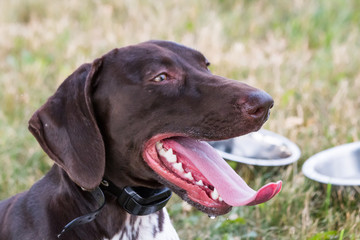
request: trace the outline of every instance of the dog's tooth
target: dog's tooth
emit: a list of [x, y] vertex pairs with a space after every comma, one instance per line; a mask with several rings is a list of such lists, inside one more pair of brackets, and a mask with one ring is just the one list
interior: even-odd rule
[[185, 173], [184, 176], [184, 177], [189, 179], [190, 180], [194, 180], [193, 176], [192, 176], [191, 172], [187, 172], [189, 173]]
[[182, 163], [174, 163], [173, 166], [174, 168], [181, 172], [184, 172], [184, 170], [182, 166]]
[[176, 163], [177, 161], [177, 156], [173, 153], [173, 149], [171, 148], [170, 147], [167, 151], [164, 147], [163, 149], [163, 143], [159, 142], [156, 142], [155, 146], [160, 156], [164, 157], [168, 162], [172, 163]]
[[177, 159], [177, 157], [174, 153], [173, 155], [173, 150], [170, 148], [169, 150], [165, 152], [165, 156], [164, 156], [167, 160], [168, 162], [172, 163], [176, 163]]
[[174, 155], [167, 156], [166, 158], [168, 162], [172, 163], [176, 163], [177, 161], [177, 156], [173, 154]]
[[167, 152], [168, 155], [173, 155], [173, 149], [171, 148], [169, 148]]
[[196, 185], [200, 186], [204, 186], [203, 182], [204, 181], [200, 180], [196, 182], [195, 181]]
[[159, 155], [166, 158], [166, 150], [162, 148], [159, 150], [158, 151]]
[[162, 156], [165, 158], [166, 158], [167, 161], [171, 163], [176, 163], [177, 159], [176, 155], [173, 154], [173, 150], [170, 148], [167, 152], [166, 150]]
[[217, 200], [219, 197], [219, 195], [215, 187], [214, 189], [211, 193], [211, 196], [213, 200]]
[[218, 200], [221, 202], [223, 202], [223, 200], [220, 196]]
[[160, 142], [156, 142], [156, 148], [159, 152], [162, 148], [163, 150], [163, 144]]
[[160, 144], [156, 146], [158, 150], [159, 155], [165, 158], [168, 162], [172, 163], [176, 163], [177, 159], [177, 157], [174, 153], [173, 155], [173, 150], [170, 148], [167, 150], [163, 148], [161, 142]]

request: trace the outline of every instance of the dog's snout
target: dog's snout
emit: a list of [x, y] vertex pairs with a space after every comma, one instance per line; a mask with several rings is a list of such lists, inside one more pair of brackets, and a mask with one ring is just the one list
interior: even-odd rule
[[243, 102], [242, 107], [243, 113], [247, 114], [249, 118], [257, 119], [261, 120], [262, 118], [265, 122], [268, 118], [270, 113], [270, 110], [273, 106], [274, 102], [271, 96], [265, 92], [260, 90], [250, 94], [247, 98], [245, 102]]

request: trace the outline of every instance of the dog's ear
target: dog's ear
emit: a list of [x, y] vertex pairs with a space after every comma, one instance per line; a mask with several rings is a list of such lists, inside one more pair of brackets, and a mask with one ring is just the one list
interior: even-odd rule
[[105, 150], [102, 136], [96, 122], [92, 101], [92, 93], [96, 86], [102, 63], [102, 58], [96, 60], [91, 64], [85, 64], [80, 67], [64, 81], [53, 96], [38, 110], [34, 114], [29, 122], [29, 129], [38, 141], [45, 152], [59, 165], [64, 169], [72, 180], [78, 185], [86, 189], [92, 189], [99, 185], [103, 177], [105, 166]]

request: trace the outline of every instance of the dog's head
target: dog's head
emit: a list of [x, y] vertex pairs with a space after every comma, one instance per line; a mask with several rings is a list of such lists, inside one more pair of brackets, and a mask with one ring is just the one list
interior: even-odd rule
[[281, 189], [281, 182], [269, 184], [256, 192], [250, 188], [246, 184], [205, 141], [227, 139], [258, 130], [268, 118], [273, 101], [268, 94], [242, 83], [214, 75], [207, 69], [209, 63], [202, 53], [175, 43], [163, 41], [151, 41], [114, 50], [90, 64], [85, 64], [68, 77], [53, 96], [34, 114], [29, 123], [29, 128], [45, 151], [54, 161], [64, 169], [75, 183], [84, 188], [91, 189], [98, 186], [103, 177], [111, 180], [120, 187], [131, 186], [143, 186], [156, 188], [166, 185], [184, 199], [208, 214], [218, 215], [228, 212], [232, 206], [257, 204], [269, 200]]

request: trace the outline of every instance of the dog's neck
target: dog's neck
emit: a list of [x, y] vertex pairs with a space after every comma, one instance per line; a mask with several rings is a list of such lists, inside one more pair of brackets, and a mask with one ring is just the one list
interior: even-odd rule
[[[107, 239], [120, 233], [129, 234], [131, 233], [130, 229], [133, 229], [135, 226], [128, 226], [136, 222], [139, 216], [129, 214], [124, 211], [124, 207], [119, 202], [119, 197], [123, 190], [118, 188], [110, 181], [103, 181], [101, 189], [104, 190], [106, 201], [105, 205], [102, 209], [102, 200], [96, 197], [96, 195], [102, 194], [100, 187], [92, 191], [86, 191], [77, 186], [60, 167], [54, 166], [48, 175], [53, 179], [56, 179], [56, 175], [62, 178], [62, 183], [68, 186], [58, 186], [68, 190], [69, 198], [74, 198], [70, 200], [76, 204], [78, 211], [62, 209], [69, 217], [74, 217], [66, 224], [72, 226], [62, 230], [61, 239], [67, 239], [66, 235], [80, 235], [84, 232], [91, 232], [96, 231], [104, 236], [100, 236]], [[162, 194], [160, 201], [159, 201], [151, 207], [147, 206], [142, 210], [141, 214], [148, 215], [139, 217], [139, 219], [147, 219], [153, 224], [158, 225], [158, 232], [160, 235], [165, 216], [168, 220], [167, 212], [161, 210], [165, 205], [171, 194], [170, 190], [166, 191], [159, 192]], [[87, 221], [86, 215], [94, 217], [97, 212], [96, 217], [91, 221]], [[63, 201], [63, 196], [57, 196], [58, 199], [54, 200], [54, 202]], [[141, 227], [143, 227], [142, 231], [147, 231], [146, 220]], [[83, 224], [79, 224], [79, 221], [70, 221], [75, 219], [87, 222]], [[169, 219], [167, 224], [171, 230], [172, 228]], [[110, 189], [103, 185], [109, 184], [110, 185]], [[166, 201], [162, 200], [165, 195]], [[159, 195], [154, 197], [158, 199]], [[141, 206], [137, 206], [136, 210]], [[139, 224], [135, 225], [139, 228]], [[101, 206], [101, 212], [99, 211]]]
[[[49, 209], [52, 211], [59, 211], [53, 215], [56, 216], [60, 216], [55, 219], [49, 219], [53, 222], [54, 230], [59, 234], [70, 221], [78, 217], [89, 213], [97, 209], [99, 205], [90, 192], [83, 190], [72, 181], [64, 170], [55, 164], [45, 177], [40, 180], [50, 182], [53, 187], [48, 193], [48, 197], [51, 198]], [[119, 206], [115, 197], [109, 193], [105, 193], [106, 204], [94, 221], [81, 225], [75, 227], [62, 235], [62, 239], [72, 239], [71, 236], [76, 236], [82, 239], [81, 236], [86, 236], [90, 232], [97, 237], [93, 239], [111, 238], [124, 228], [124, 224], [128, 214]]]

